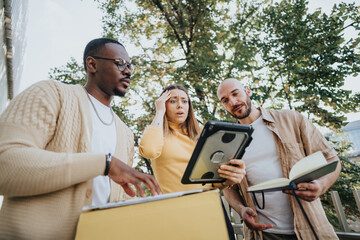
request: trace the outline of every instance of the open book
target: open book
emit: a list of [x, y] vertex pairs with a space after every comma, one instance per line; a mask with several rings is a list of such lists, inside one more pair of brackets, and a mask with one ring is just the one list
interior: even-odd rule
[[248, 188], [248, 192], [262, 192], [277, 191], [281, 190], [290, 189], [289, 185], [292, 180], [296, 184], [304, 182], [310, 182], [325, 175], [334, 171], [337, 167], [338, 161], [327, 162], [321, 151], [318, 151], [302, 159], [295, 164], [290, 171], [289, 178], [279, 178], [271, 180], [252, 186]]

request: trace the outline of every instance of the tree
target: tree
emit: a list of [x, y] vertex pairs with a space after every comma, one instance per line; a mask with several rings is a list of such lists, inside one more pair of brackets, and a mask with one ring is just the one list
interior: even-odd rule
[[83, 66], [77, 62], [75, 58], [71, 58], [70, 61], [63, 66], [59, 67], [55, 67], [51, 69], [50, 68], [49, 77], [50, 79], [54, 79], [67, 84], [78, 84], [85, 85], [86, 81], [86, 74]]
[[302, 0], [294, 1], [281, 1], [265, 8], [261, 19], [258, 31], [263, 32], [263, 39], [258, 44], [261, 54], [263, 70], [267, 71], [265, 84], [269, 85], [270, 94], [275, 100], [289, 108], [308, 114], [308, 117], [320, 125], [335, 129], [341, 127], [346, 119], [343, 113], [358, 111], [360, 102], [360, 93], [352, 95], [352, 91], [341, 89], [346, 78], [351, 75], [356, 76], [360, 69], [360, 61], [359, 46], [360, 38], [345, 40], [344, 31], [350, 28], [358, 31], [360, 26], [359, 7], [354, 4], [346, 4], [342, 3], [334, 6], [330, 15], [322, 14], [320, 8], [313, 13], [307, 13], [307, 1]]
[[106, 12], [103, 19], [105, 36], [133, 43], [142, 50], [140, 54], [134, 56], [133, 60], [138, 67], [132, 79], [130, 96], [137, 99], [142, 109], [142, 113], [134, 118], [135, 130], [138, 139], [144, 129], [151, 121], [155, 113], [154, 101], [166, 85], [173, 83], [180, 83], [188, 89], [197, 113], [198, 120], [202, 123], [210, 119], [231, 119], [220, 107], [216, 95], [216, 90], [220, 81], [236, 73], [239, 76], [249, 74], [254, 66], [256, 50], [251, 43], [251, 30], [263, 1], [249, 3], [245, 1], [232, 1], [232, 6], [236, 12], [230, 14], [228, 1], [205, 0], [199, 1], [181, 1], [135, 0], [133, 1], [99, 1], [102, 9]]

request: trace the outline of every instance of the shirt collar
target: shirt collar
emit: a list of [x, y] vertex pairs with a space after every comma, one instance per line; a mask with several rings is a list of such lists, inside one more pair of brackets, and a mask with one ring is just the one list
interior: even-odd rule
[[180, 131], [181, 129], [180, 124], [178, 124], [168, 121], [168, 123], [169, 127], [175, 130]]
[[264, 121], [274, 123], [274, 120], [270, 113], [270, 111], [264, 108], [260, 107], [258, 109], [260, 110]]

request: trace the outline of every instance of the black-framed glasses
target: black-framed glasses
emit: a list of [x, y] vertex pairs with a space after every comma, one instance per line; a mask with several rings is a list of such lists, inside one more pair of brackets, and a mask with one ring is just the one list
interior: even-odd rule
[[96, 56], [90, 56], [96, 59], [109, 60], [114, 61], [114, 63], [118, 68], [118, 70], [122, 72], [123, 71], [127, 68], [133, 73], [135, 69], [134, 67], [135, 66], [121, 58], [111, 59], [113, 58], [107, 58]]

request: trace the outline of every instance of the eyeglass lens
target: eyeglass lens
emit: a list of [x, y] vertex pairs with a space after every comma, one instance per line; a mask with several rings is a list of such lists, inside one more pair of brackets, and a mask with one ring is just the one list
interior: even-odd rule
[[128, 64], [124, 61], [121, 63], [117, 63], [117, 64], [119, 71], [124, 71], [126, 67], [127, 68], [132, 72], [133, 72], [134, 68], [132, 64]]

